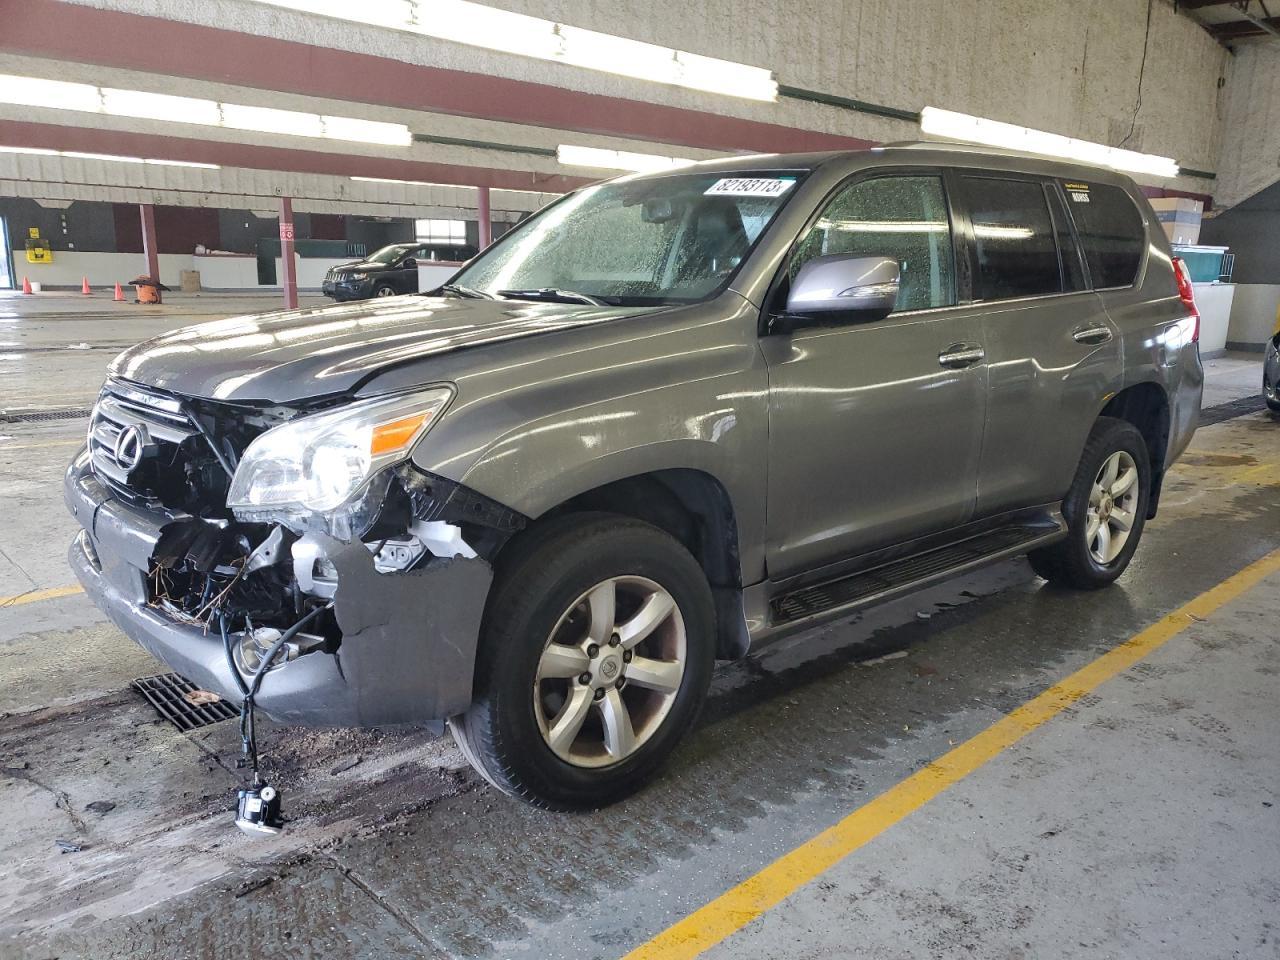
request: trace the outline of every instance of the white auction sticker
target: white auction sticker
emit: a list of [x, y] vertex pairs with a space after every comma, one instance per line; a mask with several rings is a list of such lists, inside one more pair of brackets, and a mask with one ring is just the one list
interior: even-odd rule
[[779, 197], [795, 183], [795, 179], [773, 178], [725, 178], [718, 181], [704, 192], [705, 196], [746, 196]]

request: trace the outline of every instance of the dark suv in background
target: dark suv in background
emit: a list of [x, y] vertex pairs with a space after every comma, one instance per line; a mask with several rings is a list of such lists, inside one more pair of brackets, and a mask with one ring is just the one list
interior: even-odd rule
[[559, 809], [608, 803], [643, 784], [691, 726], [706, 694], [714, 662], [977, 566], [1024, 553], [1041, 576], [1076, 590], [1104, 587], [1123, 573], [1159, 503], [1163, 477], [1196, 430], [1203, 380], [1192, 288], [1145, 197], [1129, 177], [1100, 168], [962, 147], [920, 143], [849, 153], [739, 157], [584, 187], [541, 210], [464, 267], [436, 296], [249, 316], [171, 332], [119, 355], [94, 412], [89, 441], [66, 473], [66, 501], [83, 526], [69, 557], [88, 593], [125, 632], [198, 686], [239, 701], [253, 677], [258, 707], [286, 724], [448, 723], [468, 759], [501, 790]]
[[383, 247], [364, 260], [338, 265], [328, 270], [322, 283], [322, 293], [338, 302], [419, 293], [418, 265], [420, 261], [460, 264], [476, 256], [476, 247], [437, 242], [393, 244]]

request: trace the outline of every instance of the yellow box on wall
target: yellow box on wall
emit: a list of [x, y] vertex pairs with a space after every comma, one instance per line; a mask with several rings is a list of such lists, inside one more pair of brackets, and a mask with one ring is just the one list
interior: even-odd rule
[[26, 243], [26, 258], [28, 263], [35, 264], [45, 264], [53, 262], [53, 254], [48, 240], [28, 239]]

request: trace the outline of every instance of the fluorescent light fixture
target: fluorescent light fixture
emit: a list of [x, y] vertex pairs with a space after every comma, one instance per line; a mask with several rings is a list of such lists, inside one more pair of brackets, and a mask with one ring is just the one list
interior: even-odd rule
[[253, 131], [268, 131], [288, 135], [321, 138], [325, 136], [325, 127], [321, 115], [256, 106], [224, 104], [222, 108], [223, 124], [230, 128]]
[[0, 97], [6, 103], [20, 105], [97, 112], [101, 110], [101, 91], [94, 85], [11, 75], [0, 75]]
[[222, 168], [218, 165], [198, 162], [134, 157], [74, 151], [63, 151], [41, 148], [32, 148], [0, 145], [0, 153], [43, 156], [56, 156], [71, 159], [95, 160], [113, 162], [133, 163], [158, 166], [168, 166], [217, 170]]
[[[477, 189], [473, 185], [430, 182], [377, 177], [357, 176], [350, 176], [350, 180], [357, 182], [375, 183], [427, 187], [439, 187], [459, 189]], [[560, 191], [544, 190], [526, 190], [513, 188], [491, 187], [492, 192], [518, 193], [533, 195], [560, 195]]]
[[212, 100], [113, 88], [102, 88], [84, 84], [0, 74], [0, 103], [70, 110], [169, 122], [185, 123], [267, 133], [393, 146], [409, 146], [413, 137], [407, 126], [401, 124], [221, 102]]
[[1130, 172], [1165, 178], [1177, 177], [1179, 170], [1177, 163], [1171, 158], [1111, 147], [1101, 144], [927, 106], [921, 112], [920, 126], [924, 133], [946, 138], [1023, 151], [1048, 156], [1059, 157]]
[[680, 168], [696, 162], [692, 159], [662, 156], [573, 145], [563, 144], [557, 146], [557, 160], [564, 165], [636, 172], [653, 172]]
[[153, 93], [143, 91], [102, 88], [102, 112], [111, 115], [215, 126], [221, 123], [219, 104], [212, 100]]
[[346, 0], [258, 0], [264, 4], [353, 22], [363, 26], [378, 26], [492, 50], [696, 90], [768, 102], [777, 101], [778, 86], [771, 70], [590, 30], [463, 0], [371, 0], [354, 5]]

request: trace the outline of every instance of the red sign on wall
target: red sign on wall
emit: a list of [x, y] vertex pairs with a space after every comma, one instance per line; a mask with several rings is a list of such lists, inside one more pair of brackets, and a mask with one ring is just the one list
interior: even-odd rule
[[293, 241], [295, 238], [294, 224], [290, 222], [281, 222], [279, 228], [280, 239], [283, 241]]

